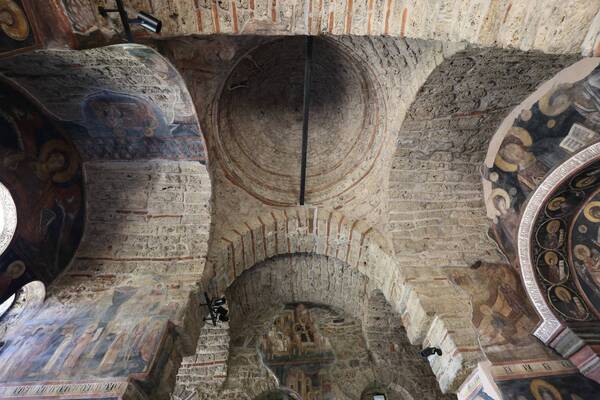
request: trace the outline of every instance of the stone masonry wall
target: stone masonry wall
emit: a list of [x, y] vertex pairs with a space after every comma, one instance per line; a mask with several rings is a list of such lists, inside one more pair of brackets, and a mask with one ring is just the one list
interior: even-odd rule
[[[340, 388], [348, 399], [357, 399], [367, 386], [378, 383], [396, 395], [392, 399], [418, 398], [425, 395], [429, 399], [452, 398], [441, 395], [427, 363], [419, 357], [419, 348], [411, 345], [401, 325], [401, 320], [380, 292], [369, 300], [371, 285], [368, 279], [354, 268], [334, 258], [308, 254], [277, 256], [262, 262], [239, 276], [227, 292], [231, 318], [230, 324], [216, 328], [204, 326], [196, 356], [186, 359], [179, 373], [174, 399], [206, 399], [221, 398], [250, 399], [262, 392], [277, 387], [270, 373], [260, 361], [257, 348], [259, 338], [268, 331], [274, 319], [286, 304], [301, 302], [324, 306], [333, 311], [332, 318], [324, 314], [319, 319], [322, 332], [328, 335], [335, 352], [339, 353], [332, 371]], [[366, 346], [361, 354], [357, 353], [366, 339]], [[346, 322], [340, 323], [339, 317], [344, 315]], [[228, 345], [229, 357], [223, 353]]]
[[387, 384], [387, 389], [392, 393], [397, 392], [396, 396], [408, 393], [416, 400], [420, 398], [427, 399], [453, 399], [453, 395], [442, 395], [438, 388], [436, 377], [432, 375], [430, 366], [419, 354], [420, 348], [411, 344], [401, 321], [381, 292], [376, 291], [371, 294], [364, 314], [363, 329], [369, 350], [373, 359], [373, 370], [378, 379]]
[[[342, 0], [251, 0], [247, 1], [183, 0], [160, 1], [142, 0], [124, 1], [133, 15], [138, 9], [151, 13], [161, 19], [164, 25], [162, 37], [198, 34], [254, 34], [271, 35], [283, 34], [386, 35], [424, 39], [463, 41], [479, 45], [518, 48], [524, 50], [535, 49], [553, 53], [578, 53], [583, 50], [587, 56], [598, 52], [598, 33], [600, 29], [600, 2], [596, 0], [548, 0], [526, 1], [443, 0], [437, 1], [405, 0], [374, 0], [364, 1]], [[62, 0], [66, 14], [70, 20], [74, 33], [82, 42], [99, 41], [99, 36], [114, 37], [121, 29], [116, 17], [108, 20], [99, 15], [96, 8], [99, 4], [111, 7], [112, 3], [106, 0]], [[148, 33], [139, 30], [139, 37], [147, 37]]]

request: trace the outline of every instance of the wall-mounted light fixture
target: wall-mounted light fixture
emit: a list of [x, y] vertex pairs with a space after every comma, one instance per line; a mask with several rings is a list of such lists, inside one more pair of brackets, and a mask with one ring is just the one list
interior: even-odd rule
[[442, 351], [440, 348], [434, 347], [427, 347], [420, 352], [420, 355], [426, 360], [427, 360], [429, 356], [436, 354], [436, 355], [440, 356], [442, 355]]
[[386, 400], [386, 396], [383, 394], [375, 394], [372, 396], [372, 400]]
[[162, 23], [160, 20], [153, 16], [144, 12], [138, 12], [137, 17], [132, 19], [129, 18], [123, 4], [122, 0], [116, 0], [117, 9], [108, 9], [101, 6], [98, 7], [98, 11], [103, 17], [107, 17], [109, 13], [118, 13], [120, 17], [128, 42], [134, 42], [130, 27], [131, 24], [137, 24], [141, 26], [145, 29], [153, 33], [160, 33], [162, 27]]
[[224, 297], [211, 299], [206, 292], [204, 294], [206, 303], [200, 304], [208, 307], [209, 316], [204, 318], [205, 321], [211, 321], [215, 327], [217, 326], [217, 322], [225, 322], [229, 321], [228, 310], [224, 307], [223, 307], [226, 303], [226, 298]]

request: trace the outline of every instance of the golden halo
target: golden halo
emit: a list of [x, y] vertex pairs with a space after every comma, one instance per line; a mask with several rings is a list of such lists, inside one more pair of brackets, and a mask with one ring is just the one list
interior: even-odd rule
[[[520, 143], [524, 146], [527, 147], [531, 146], [533, 142], [531, 136], [528, 131], [520, 127], [512, 126], [508, 131], [505, 140], [511, 137], [511, 136], [517, 138]], [[503, 142], [500, 150], [499, 150], [494, 162], [497, 167], [506, 172], [516, 172], [518, 169], [518, 164], [508, 161], [502, 157], [501, 153], [502, 149], [508, 144]]]
[[530, 385], [530, 390], [536, 400], [545, 400], [540, 390], [544, 389], [549, 392], [550, 392], [553, 397], [553, 400], [562, 400], [562, 396], [556, 387], [542, 379], [533, 379]]
[[566, 203], [566, 198], [563, 196], [558, 196], [549, 201], [547, 208], [551, 211], [555, 211], [559, 210], [562, 205], [562, 204]]
[[569, 84], [563, 84], [555, 87], [541, 98], [538, 103], [539, 108], [542, 113], [548, 116], [557, 116], [566, 110], [572, 103], [571, 95], [566, 91], [572, 86]]
[[549, 233], [555, 233], [559, 231], [560, 229], [560, 221], [558, 220], [552, 220], [546, 224], [546, 231]]
[[8, 274], [12, 279], [16, 279], [20, 277], [25, 273], [26, 269], [26, 267], [23, 261], [19, 260], [10, 263], [6, 269], [5, 273], [10, 273]]
[[573, 297], [569, 290], [564, 287], [560, 286], [556, 286], [554, 291], [557, 297], [562, 301], [566, 303], [571, 302]]
[[544, 260], [546, 263], [546, 264], [550, 266], [557, 265], [558, 263], [559, 258], [557, 254], [553, 251], [549, 251], [544, 254]]
[[22, 9], [12, 0], [0, 0], [0, 14], [4, 14], [7, 13], [11, 17], [11, 22], [9, 23], [5, 21], [0, 21], [0, 27], [5, 34], [14, 40], [21, 41], [25, 40], [29, 35], [29, 25], [26, 17]]
[[597, 178], [594, 176], [585, 176], [585, 177], [578, 179], [574, 182], [574, 186], [577, 188], [584, 188], [589, 186], [596, 182]]
[[[587, 204], [584, 209], [584, 215], [585, 217], [588, 221], [597, 223], [600, 222], [600, 201], [592, 201]], [[594, 215], [594, 211], [598, 212], [598, 215]]]
[[513, 136], [519, 139], [522, 144], [527, 147], [531, 146], [533, 143], [531, 136], [527, 130], [523, 128], [515, 126], [513, 126], [509, 129], [507, 137], [508, 136]]
[[581, 261], [583, 261], [588, 258], [591, 257], [591, 252], [589, 248], [585, 245], [581, 244], [577, 244], [574, 248], [574, 254], [577, 259]]
[[55, 183], [64, 183], [71, 179], [77, 171], [79, 167], [79, 158], [75, 150], [65, 142], [61, 140], [54, 139], [47, 142], [42, 146], [39, 157], [39, 161], [43, 163], [47, 161], [50, 155], [55, 152], [61, 152], [65, 157], [65, 159], [68, 164], [66, 168], [53, 174], [52, 179]]

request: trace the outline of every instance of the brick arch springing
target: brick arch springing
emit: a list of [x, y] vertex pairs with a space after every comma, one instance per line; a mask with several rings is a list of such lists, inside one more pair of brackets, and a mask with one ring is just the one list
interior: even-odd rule
[[212, 243], [205, 276], [212, 291], [222, 293], [240, 275], [246, 270], [266, 259], [280, 254], [309, 253], [324, 255], [338, 259], [361, 271], [384, 286], [386, 278], [393, 272], [393, 250], [383, 234], [363, 221], [351, 219], [336, 211], [306, 207], [293, 207], [285, 209], [273, 211], [240, 223], [228, 230]]

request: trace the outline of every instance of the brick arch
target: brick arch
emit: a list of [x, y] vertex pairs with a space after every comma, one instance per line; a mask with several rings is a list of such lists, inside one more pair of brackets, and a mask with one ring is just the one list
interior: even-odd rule
[[309, 207], [292, 207], [266, 213], [238, 224], [226, 230], [211, 246], [205, 277], [212, 291], [222, 293], [245, 271], [258, 263], [276, 255], [300, 253], [307, 253], [323, 255], [338, 259], [359, 270], [383, 286], [392, 283], [388, 278], [393, 274], [393, 250], [390, 243], [383, 234], [363, 221], [349, 218], [339, 212]]
[[481, 184], [480, 172], [490, 138], [506, 115], [541, 83], [575, 60], [571, 57], [497, 49], [466, 49], [448, 57], [427, 77], [409, 108], [399, 133], [390, 175], [388, 227], [399, 267], [408, 283], [403, 289], [403, 321], [412, 343], [438, 344], [445, 354], [432, 362], [432, 368], [443, 390], [454, 392], [484, 355], [479, 347], [478, 334], [470, 323], [470, 299], [449, 281], [447, 271], [451, 268], [465, 268], [477, 261], [502, 262], [502, 257], [495, 244], [488, 236], [489, 222], [486, 217]]
[[[429, 399], [447, 399], [437, 387], [435, 377], [420, 358], [418, 347], [411, 345], [398, 314], [384, 296], [362, 272], [338, 259], [322, 255], [302, 253], [279, 255], [258, 263], [241, 274], [226, 292], [230, 310], [231, 322], [214, 327], [209, 325], [204, 327], [202, 336], [205, 340], [199, 342], [196, 356], [185, 359], [179, 373], [175, 393], [175, 399], [223, 398], [251, 399], [265, 390], [275, 389], [278, 385], [272, 373], [263, 363], [258, 347], [261, 338], [271, 327], [274, 319], [282, 312], [286, 304], [305, 303], [319, 306], [315, 310], [321, 332], [326, 334], [340, 360], [331, 371], [333, 381], [342, 385], [348, 398], [357, 398], [365, 387], [375, 384], [414, 398], [424, 396]], [[350, 360], [363, 360], [359, 366]]]

